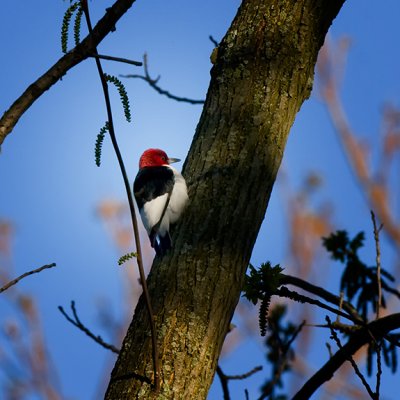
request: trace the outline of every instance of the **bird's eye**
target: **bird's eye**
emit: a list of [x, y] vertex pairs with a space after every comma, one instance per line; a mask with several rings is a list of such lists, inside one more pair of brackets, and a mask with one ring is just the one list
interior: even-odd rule
[[162, 156], [162, 160], [165, 161], [166, 161], [166, 157], [164, 156]]

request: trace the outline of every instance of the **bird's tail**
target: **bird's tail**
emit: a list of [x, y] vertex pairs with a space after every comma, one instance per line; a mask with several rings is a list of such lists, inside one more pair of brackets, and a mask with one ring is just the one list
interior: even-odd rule
[[157, 257], [158, 256], [163, 256], [172, 246], [171, 238], [169, 232], [167, 231], [164, 236], [162, 236], [158, 233], [154, 231], [152, 231], [149, 236], [152, 247], [155, 249]]
[[159, 245], [158, 252], [156, 248], [156, 251], [157, 255], [161, 255], [161, 256], [165, 254], [167, 250], [169, 250], [172, 246], [171, 238], [169, 232], [167, 231], [165, 235], [166, 236], [158, 236], [159, 241], [158, 244]]

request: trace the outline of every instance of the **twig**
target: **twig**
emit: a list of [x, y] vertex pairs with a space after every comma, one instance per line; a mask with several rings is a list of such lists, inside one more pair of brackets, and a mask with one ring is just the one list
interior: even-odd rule
[[213, 44], [215, 47], [218, 47], [219, 45], [218, 41], [211, 35], [209, 35], [209, 39]]
[[319, 387], [332, 378], [334, 374], [348, 358], [350, 356], [354, 354], [362, 347], [366, 344], [371, 342], [371, 335], [375, 337], [375, 341], [382, 339], [386, 335], [393, 330], [400, 328], [400, 313], [396, 313], [371, 322], [350, 336], [349, 341], [331, 357], [301, 388], [293, 397], [292, 400], [302, 400], [311, 398], [312, 396]]
[[285, 346], [285, 353], [287, 353], [291, 345], [297, 337], [298, 335], [301, 331], [304, 326], [305, 326], [306, 322], [304, 319], [302, 322], [296, 329], [293, 333], [292, 336], [287, 342]]
[[143, 58], [144, 72], [146, 74], [142, 75], [136, 74], [120, 75], [120, 77], [127, 78], [137, 78], [141, 79], [145, 81], [155, 90], [160, 94], [179, 102], [185, 102], [191, 104], [204, 104], [204, 100], [196, 100], [184, 97], [177, 96], [170, 93], [170, 92], [159, 87], [157, 83], [161, 77], [159, 75], [156, 79], [152, 79], [149, 74], [148, 69], [147, 58], [147, 54], [144, 54]]
[[130, 64], [133, 65], [137, 66], [141, 66], [144, 64], [141, 62], [124, 58], [117, 57], [105, 55], [95, 54], [93, 54], [89, 56], [95, 58], [96, 58], [113, 61]]
[[[342, 290], [340, 293], [339, 300], [340, 298], [339, 305], [339, 310], [342, 310], [343, 306], [344, 297], [344, 293]], [[337, 323], [340, 323], [340, 317], [341, 316], [337, 315], [336, 320]]]
[[[376, 258], [377, 274], [378, 296], [376, 308], [376, 319], [380, 318], [380, 309], [382, 305], [382, 292], [381, 269], [381, 258], [380, 245], [379, 234], [383, 227], [383, 223], [377, 228], [376, 220], [374, 212], [371, 209], [371, 216], [373, 224], [374, 237], [376, 248]], [[377, 360], [376, 386], [375, 392], [378, 400], [380, 396], [380, 391], [382, 372], [382, 364], [381, 360], [382, 356], [381, 352], [382, 346], [382, 340], [378, 341], [375, 340]], [[385, 339], [389, 340], [392, 343], [390, 335], [386, 335]]]
[[239, 375], [225, 375], [228, 380], [241, 380], [245, 379], [258, 372], [262, 370], [264, 368], [261, 366], [257, 366], [255, 367], [246, 373]]
[[288, 284], [296, 286], [310, 293], [314, 294], [331, 303], [337, 305], [341, 309], [342, 309], [352, 316], [355, 319], [352, 321], [357, 321], [358, 324], [363, 324], [363, 321], [361, 317], [353, 306], [339, 297], [324, 289], [318, 286], [312, 284], [297, 277], [289, 275], [281, 274], [281, 278], [280, 282], [283, 284]]
[[42, 270], [52, 268], [56, 266], [56, 263], [52, 263], [52, 264], [45, 265], [36, 269], [29, 271], [21, 275], [15, 279], [9, 282], [0, 288], [0, 293], [1, 293], [8, 289], [12, 286], [16, 284], [21, 280], [30, 275], [41, 272]]
[[318, 300], [313, 299], [290, 290], [283, 286], [275, 291], [274, 294], [283, 297], [289, 298], [295, 301], [302, 303], [307, 303], [312, 304], [329, 311], [337, 315], [339, 315], [359, 325], [361, 322], [353, 317], [353, 316], [348, 314], [344, 312], [331, 307], [325, 304]]
[[325, 344], [328, 350], [329, 355], [330, 359], [333, 355], [331, 346], [329, 342], [326, 342]]
[[[337, 330], [341, 332], [349, 335], [362, 328], [358, 325], [350, 325], [335, 321], [336, 322], [332, 322], [332, 327]], [[326, 324], [316, 324], [312, 325], [309, 326], [311, 326], [321, 328], [328, 328], [330, 327]]]
[[97, 336], [88, 329], [80, 320], [77, 314], [74, 301], [71, 301], [71, 308], [73, 316], [73, 319], [66, 313], [62, 306], [58, 306], [59, 310], [69, 322], [82, 331], [88, 336], [103, 347], [119, 355], [119, 349], [112, 345], [107, 343], [98, 335]]
[[[375, 399], [376, 394], [374, 393], [363, 375], [360, 371], [356, 363], [350, 353], [348, 356], [348, 360], [351, 364], [356, 374], [360, 379], [365, 388], [372, 399]], [[338, 336], [337, 336], [336, 332], [333, 327], [330, 318], [326, 315], [326, 320], [331, 333], [331, 337], [336, 343], [339, 349], [343, 349], [343, 347]]]
[[376, 387], [375, 391], [376, 395], [376, 399], [379, 399], [380, 395], [380, 389], [382, 372], [381, 353], [382, 341], [378, 342], [380, 343], [376, 342], [377, 366], [376, 383]]
[[289, 351], [292, 344], [306, 323], [304, 320], [296, 329], [293, 333], [291, 337], [284, 346], [281, 346], [281, 353], [279, 356], [279, 363], [278, 368], [276, 368], [273, 376], [271, 380], [267, 382], [263, 389], [263, 393], [261, 395], [258, 400], [262, 400], [266, 398], [271, 395], [274, 388], [277, 383], [280, 379], [288, 363], [288, 359], [287, 355]]
[[108, 8], [106, 13], [98, 22], [91, 32], [77, 46], [62, 57], [41, 76], [26, 89], [2, 116], [0, 120], [0, 147], [6, 136], [11, 132], [21, 116], [26, 112], [35, 101], [53, 85], [59, 81], [69, 70], [91, 55], [99, 43], [111, 32], [120, 18], [125, 14], [136, 0], [116, 0], [112, 6]]
[[378, 229], [377, 226], [375, 215], [373, 211], [371, 209], [371, 217], [373, 224], [373, 230], [376, 249], [376, 258], [377, 274], [378, 296], [376, 307], [376, 318], [378, 319], [380, 315], [380, 309], [382, 305], [382, 294], [381, 271], [381, 256], [380, 247], [379, 234], [383, 226], [382, 223]]
[[226, 400], [230, 400], [230, 397], [228, 384], [228, 380], [222, 370], [218, 364], [216, 371], [218, 376], [220, 380], [223, 393], [223, 399]]
[[[11, 346], [7, 352], [3, 352], [1, 359], [1, 371], [9, 382], [8, 388], [5, 393], [1, 391], [6, 398], [13, 397], [12, 393], [19, 393], [24, 397], [32, 397], [50, 400], [60, 400], [64, 397], [59, 387], [58, 372], [53, 363], [50, 354], [46, 345], [47, 343], [44, 337], [43, 327], [35, 299], [27, 293], [23, 293], [19, 285], [14, 288], [16, 296], [15, 300], [20, 312], [19, 322], [14, 320], [4, 332], [8, 340], [7, 347]], [[15, 371], [19, 371], [18, 376], [25, 376], [27, 380], [23, 383], [20, 379], [16, 379]], [[56, 266], [52, 264], [47, 267]]]
[[[160, 379], [159, 381], [160, 370], [158, 356], [158, 350], [156, 336], [156, 330], [154, 316], [144, 270], [143, 263], [139, 232], [136, 215], [133, 203], [132, 193], [120, 150], [117, 142], [113, 123], [113, 119], [107, 81], [106, 81], [100, 59], [95, 57], [95, 60], [102, 86], [106, 105], [109, 128], [109, 134], [117, 157], [124, 183], [128, 199], [129, 206], [136, 245], [137, 255], [136, 259], [138, 264], [139, 273], [145, 299], [146, 307], [150, 323], [152, 346], [152, 356], [154, 376], [154, 388], [156, 392], [159, 392], [160, 386]], [[92, 28], [87, 0], [82, 0], [82, 4], [89, 32], [90, 34], [92, 32]], [[95, 54], [97, 55], [97, 48], [95, 48]]]
[[278, 382], [282, 375], [288, 363], [288, 360], [285, 356], [280, 362], [274, 373], [271, 380], [267, 382], [268, 383], [264, 385], [262, 394], [261, 395], [258, 399], [259, 400], [263, 400], [270, 396], [277, 382]]
[[[82, 323], [79, 317], [78, 317], [74, 301], [71, 301], [71, 307], [73, 318], [70, 317], [65, 311], [62, 306], [57, 307], [59, 310], [67, 320], [76, 327], [83, 332], [97, 343], [106, 349], [118, 354], [121, 353], [119, 349], [103, 340], [100, 335], [96, 335]], [[131, 372], [124, 375], [120, 375], [116, 380], [131, 379], [136, 379], [142, 382], [145, 382], [151, 385], [151, 380], [146, 377], [133, 372]]]
[[263, 369], [263, 367], [262, 366], [258, 366], [254, 368], [248, 372], [240, 375], [226, 375], [222, 370], [218, 364], [216, 371], [221, 383], [222, 388], [223, 392], [224, 400], [230, 400], [230, 397], [228, 385], [229, 380], [242, 380], [247, 378], [254, 374]]
[[292, 400], [298, 400], [309, 399], [321, 385], [332, 378], [334, 374], [348, 358], [350, 356], [354, 354], [362, 347], [366, 344], [371, 342], [371, 334], [375, 337], [375, 341], [381, 339], [391, 331], [400, 328], [400, 313], [396, 313], [370, 322], [366, 327], [359, 330], [351, 336], [347, 343], [334, 354], [303, 386], [293, 397]]
[[[381, 256], [379, 234], [383, 227], [383, 224], [381, 224], [378, 229], [375, 214], [371, 209], [371, 217], [373, 224], [373, 229], [376, 251], [377, 282], [378, 296], [376, 306], [376, 319], [379, 319], [380, 315], [380, 309], [382, 305], [382, 292], [381, 269]], [[375, 394], [377, 399], [379, 399], [380, 393], [380, 389], [382, 372], [381, 353], [382, 341], [377, 342], [374, 338], [375, 341], [377, 358], [377, 364], [376, 385]]]

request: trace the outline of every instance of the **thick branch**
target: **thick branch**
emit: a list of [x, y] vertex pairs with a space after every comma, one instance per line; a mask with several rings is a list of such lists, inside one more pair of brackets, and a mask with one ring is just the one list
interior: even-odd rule
[[0, 147], [5, 138], [13, 129], [19, 119], [40, 96], [66, 74], [66, 72], [85, 59], [95, 54], [97, 45], [111, 32], [115, 30], [115, 26], [118, 21], [128, 10], [136, 0], [117, 0], [112, 7], [108, 8], [105, 14], [99, 21], [93, 29], [93, 32], [86, 37], [81, 43], [61, 58], [47, 71], [26, 89], [23, 94], [19, 97], [3, 115], [0, 121]]
[[[204, 107], [183, 171], [188, 183], [190, 203], [184, 215], [172, 233], [173, 249], [162, 258], [156, 258], [148, 278], [149, 289], [158, 327], [158, 339], [161, 369], [161, 388], [159, 398], [204, 400], [213, 379], [220, 351], [240, 295], [245, 274], [256, 238], [263, 219], [283, 153], [290, 128], [303, 101], [310, 95], [316, 59], [328, 28], [341, 7], [343, 0], [263, 0], [244, 0], [229, 30], [219, 46], [211, 72], [211, 81]], [[152, 373], [151, 344], [144, 300], [141, 296], [112, 375], [105, 399], [112, 400], [151, 398], [151, 387], [134, 379], [121, 379], [128, 373], [148, 376]]]
[[386, 317], [375, 320], [368, 324], [366, 327], [359, 330], [351, 336], [348, 342], [329, 359], [322, 368], [319, 369], [304, 385], [296, 394], [292, 400], [298, 400], [309, 399], [321, 385], [332, 378], [334, 374], [346, 360], [363, 346], [373, 340], [372, 337], [377, 341], [381, 339], [392, 330], [400, 328], [400, 312]]

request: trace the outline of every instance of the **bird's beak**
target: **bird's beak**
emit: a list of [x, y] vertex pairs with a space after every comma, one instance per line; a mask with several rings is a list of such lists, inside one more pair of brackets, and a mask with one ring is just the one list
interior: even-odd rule
[[180, 159], [176, 158], [168, 158], [168, 164], [176, 163], [177, 162], [181, 161]]

